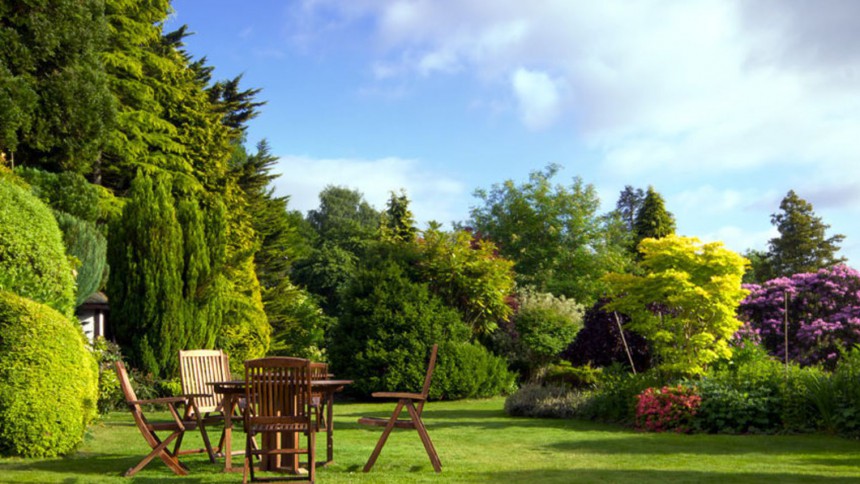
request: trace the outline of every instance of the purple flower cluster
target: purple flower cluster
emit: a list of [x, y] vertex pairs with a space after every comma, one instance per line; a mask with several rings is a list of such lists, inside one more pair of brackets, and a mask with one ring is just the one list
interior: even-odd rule
[[739, 318], [745, 323], [737, 335], [762, 343], [769, 352], [781, 358], [785, 357], [785, 333], [786, 305], [788, 312], [788, 354], [790, 359], [804, 365], [820, 363], [832, 367], [838, 358], [840, 348], [848, 348], [860, 342], [860, 272], [845, 265], [837, 265], [814, 273], [803, 273], [771, 280], [761, 285], [752, 284], [743, 286], [751, 292], [739, 307]]

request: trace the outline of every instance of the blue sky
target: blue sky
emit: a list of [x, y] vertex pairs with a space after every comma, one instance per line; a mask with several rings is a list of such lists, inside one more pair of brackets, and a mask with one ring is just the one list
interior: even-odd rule
[[391, 191], [407, 190], [417, 220], [463, 221], [477, 201], [472, 191], [511, 179], [519, 182], [553, 162], [564, 167], [555, 180], [568, 186], [575, 175], [598, 188], [604, 210], [612, 209], [624, 185], [658, 190], [676, 217], [679, 234], [724, 242], [733, 250], [764, 249], [776, 232], [769, 220], [789, 188], [810, 202], [834, 233], [846, 234], [842, 252], [855, 266], [860, 256], [860, 55], [857, 47], [860, 3], [849, 0], [677, 0], [576, 1], [464, 0], [325, 0], [275, 1], [175, 0], [167, 30], [186, 23], [193, 34], [185, 45], [195, 57], [206, 56], [218, 80], [244, 73], [243, 86], [263, 89], [260, 97], [268, 103], [247, 131], [250, 145], [265, 137], [280, 160], [277, 194], [290, 196], [290, 207], [304, 211], [316, 207], [318, 191], [329, 184], [358, 188], [375, 207], [382, 208]]

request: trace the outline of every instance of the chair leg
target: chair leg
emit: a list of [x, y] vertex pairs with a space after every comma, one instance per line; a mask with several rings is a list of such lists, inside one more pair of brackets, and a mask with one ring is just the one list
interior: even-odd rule
[[401, 412], [404, 405], [404, 401], [400, 399], [391, 418], [388, 422], [368, 461], [364, 467], [362, 472], [369, 472], [377, 459], [386, 441], [396, 422], [398, 417]]
[[205, 449], [209, 457], [210, 463], [216, 463], [215, 454], [212, 447], [204, 424], [198, 412], [198, 419], [197, 417], [198, 426], [204, 442]]
[[176, 437], [181, 437], [182, 431], [177, 431], [172, 434], [153, 448], [151, 452], [135, 466], [127, 470], [123, 475], [126, 477], [131, 477], [146, 466], [153, 458], [157, 456], [177, 475], [187, 475], [187, 471], [180, 463], [175, 455], [171, 455], [167, 447]]
[[252, 481], [253, 479], [253, 461], [251, 451], [251, 446], [252, 438], [250, 434], [246, 434], [246, 448], [244, 460], [243, 479], [243, 484], [248, 484], [249, 473]]
[[433, 467], [436, 472], [441, 472], [441, 463], [427, 431], [417, 411], [414, 407], [412, 401], [409, 401], [407, 405], [407, 410], [417, 430], [427, 452]]
[[316, 472], [315, 453], [315, 433], [309, 428], [308, 435], [308, 445], [309, 463], [308, 467], [309, 477], [309, 481], [313, 484], [315, 481]]
[[173, 456], [177, 461], [177, 463], [185, 469], [188, 469], [185, 465], [178, 461], [178, 457], [180, 456], [180, 450], [181, 446], [184, 436], [185, 431], [180, 431], [176, 440], [176, 444], [175, 444], [173, 452]]

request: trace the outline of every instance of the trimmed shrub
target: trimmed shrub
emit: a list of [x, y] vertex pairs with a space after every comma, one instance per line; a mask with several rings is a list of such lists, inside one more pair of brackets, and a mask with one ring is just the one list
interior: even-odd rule
[[431, 386], [430, 398], [437, 399], [443, 398], [454, 399], [488, 397], [511, 392], [515, 387], [515, 374], [508, 371], [505, 359], [495, 355], [479, 344], [463, 342], [446, 342], [440, 346], [437, 366]]
[[12, 183], [5, 178], [0, 178], [0, 231], [0, 290], [7, 290], [46, 305], [68, 316], [73, 313], [75, 284], [71, 265], [66, 255], [61, 233], [51, 211], [37, 198], [26, 189]]
[[85, 345], [85, 338], [79, 326], [65, 316], [46, 306], [5, 291], [0, 291], [0, 453], [33, 457], [55, 456], [68, 453], [79, 444], [89, 423], [97, 416], [98, 372], [95, 359]]

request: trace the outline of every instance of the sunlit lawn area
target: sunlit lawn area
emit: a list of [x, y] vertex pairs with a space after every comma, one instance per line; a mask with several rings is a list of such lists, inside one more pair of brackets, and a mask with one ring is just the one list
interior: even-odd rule
[[[395, 430], [370, 474], [360, 472], [382, 429], [359, 426], [356, 418], [365, 415], [386, 416], [393, 404], [336, 403], [335, 464], [318, 470], [318, 482], [380, 482], [391, 483], [444, 481], [457, 482], [758, 482], [860, 481], [860, 442], [823, 435], [775, 436], [737, 436], [645, 434], [618, 427], [579, 421], [511, 418], [502, 412], [503, 399], [429, 403], [423, 415], [444, 466], [442, 474], [435, 474], [415, 431]], [[0, 482], [186, 482], [241, 482], [241, 473], [223, 474], [223, 460], [212, 466], [203, 454], [183, 457], [191, 472], [187, 477], [176, 477], [157, 459], [132, 479], [121, 478], [119, 473], [136, 464], [148, 450], [127, 412], [116, 412], [96, 425], [77, 454], [63, 459], [0, 459]], [[201, 446], [198, 432], [186, 436], [187, 448]], [[320, 434], [319, 455], [324, 455], [324, 434]], [[237, 441], [243, 442], [244, 433], [237, 432]]]

